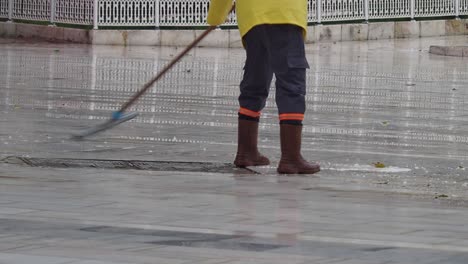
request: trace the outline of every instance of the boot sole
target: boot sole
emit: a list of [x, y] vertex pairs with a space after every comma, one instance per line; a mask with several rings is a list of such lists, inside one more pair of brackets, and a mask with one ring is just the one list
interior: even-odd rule
[[321, 171], [320, 168], [312, 170], [303, 171], [291, 169], [279, 169], [278, 167], [277, 172], [280, 174], [313, 174], [317, 173]]
[[241, 163], [239, 164], [235, 162], [234, 165], [239, 168], [243, 168], [255, 166], [266, 166], [271, 164], [269, 163]]

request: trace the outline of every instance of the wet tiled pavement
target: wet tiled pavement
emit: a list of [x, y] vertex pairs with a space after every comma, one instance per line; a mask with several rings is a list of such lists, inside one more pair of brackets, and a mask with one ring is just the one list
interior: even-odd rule
[[[244, 58], [243, 50], [197, 48], [132, 108], [140, 114], [136, 119], [83, 141], [70, 141], [70, 135], [79, 130], [102, 122], [172, 58], [179, 50], [159, 47], [94, 47], [74, 45], [34, 44], [11, 40], [0, 40], [0, 188], [0, 263], [343, 263], [466, 263], [468, 258], [467, 200], [468, 196], [468, 62], [466, 58], [445, 57], [428, 54], [429, 45], [462, 45], [468, 37], [319, 44], [307, 48], [310, 65], [303, 151], [307, 158], [321, 162], [324, 171], [315, 176], [280, 176], [274, 172], [279, 156], [278, 125], [273, 88], [260, 127], [260, 147], [273, 161], [272, 166], [253, 169], [256, 173], [235, 170], [228, 165], [234, 158], [236, 136], [238, 87]], [[159, 167], [151, 171], [141, 167], [121, 169], [123, 163]]]

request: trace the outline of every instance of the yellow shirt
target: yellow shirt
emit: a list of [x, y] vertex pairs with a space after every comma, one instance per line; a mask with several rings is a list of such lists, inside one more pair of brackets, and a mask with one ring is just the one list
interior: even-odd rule
[[[302, 27], [305, 34], [307, 30], [307, 0], [236, 0], [236, 10], [239, 30], [242, 36], [243, 36], [256, 25], [265, 24], [293, 24]], [[211, 0], [207, 21], [211, 25], [216, 26], [224, 23], [233, 4], [233, 0]]]

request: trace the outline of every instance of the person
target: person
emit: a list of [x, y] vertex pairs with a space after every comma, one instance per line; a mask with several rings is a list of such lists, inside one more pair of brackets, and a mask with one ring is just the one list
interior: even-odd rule
[[[269, 94], [269, 88], [274, 74], [276, 78], [276, 102], [279, 114], [281, 151], [281, 157], [277, 170], [280, 174], [311, 174], [321, 171], [318, 163], [310, 163], [304, 159], [301, 152], [302, 128], [305, 110], [306, 78], [306, 70], [309, 66], [305, 54], [304, 38], [307, 30], [307, 0], [237, 0], [235, 4], [239, 30], [246, 53], [246, 59], [243, 78], [240, 84], [240, 88], [238, 120], [238, 143], [237, 152], [234, 164], [239, 167], [270, 165], [269, 159], [260, 153], [257, 146], [258, 136], [258, 128], [262, 109], [264, 108]], [[211, 0], [207, 20], [211, 26], [217, 26], [224, 23], [233, 5], [233, 0]]]

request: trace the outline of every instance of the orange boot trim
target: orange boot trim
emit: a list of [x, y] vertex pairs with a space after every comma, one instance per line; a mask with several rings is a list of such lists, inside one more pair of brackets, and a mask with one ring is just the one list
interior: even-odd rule
[[239, 112], [240, 114], [254, 118], [259, 118], [261, 114], [261, 112], [257, 112], [244, 108], [241, 107], [239, 110]]
[[303, 121], [304, 119], [304, 114], [298, 113], [287, 113], [283, 114], [280, 114], [279, 116], [279, 120], [281, 121], [290, 120]]

